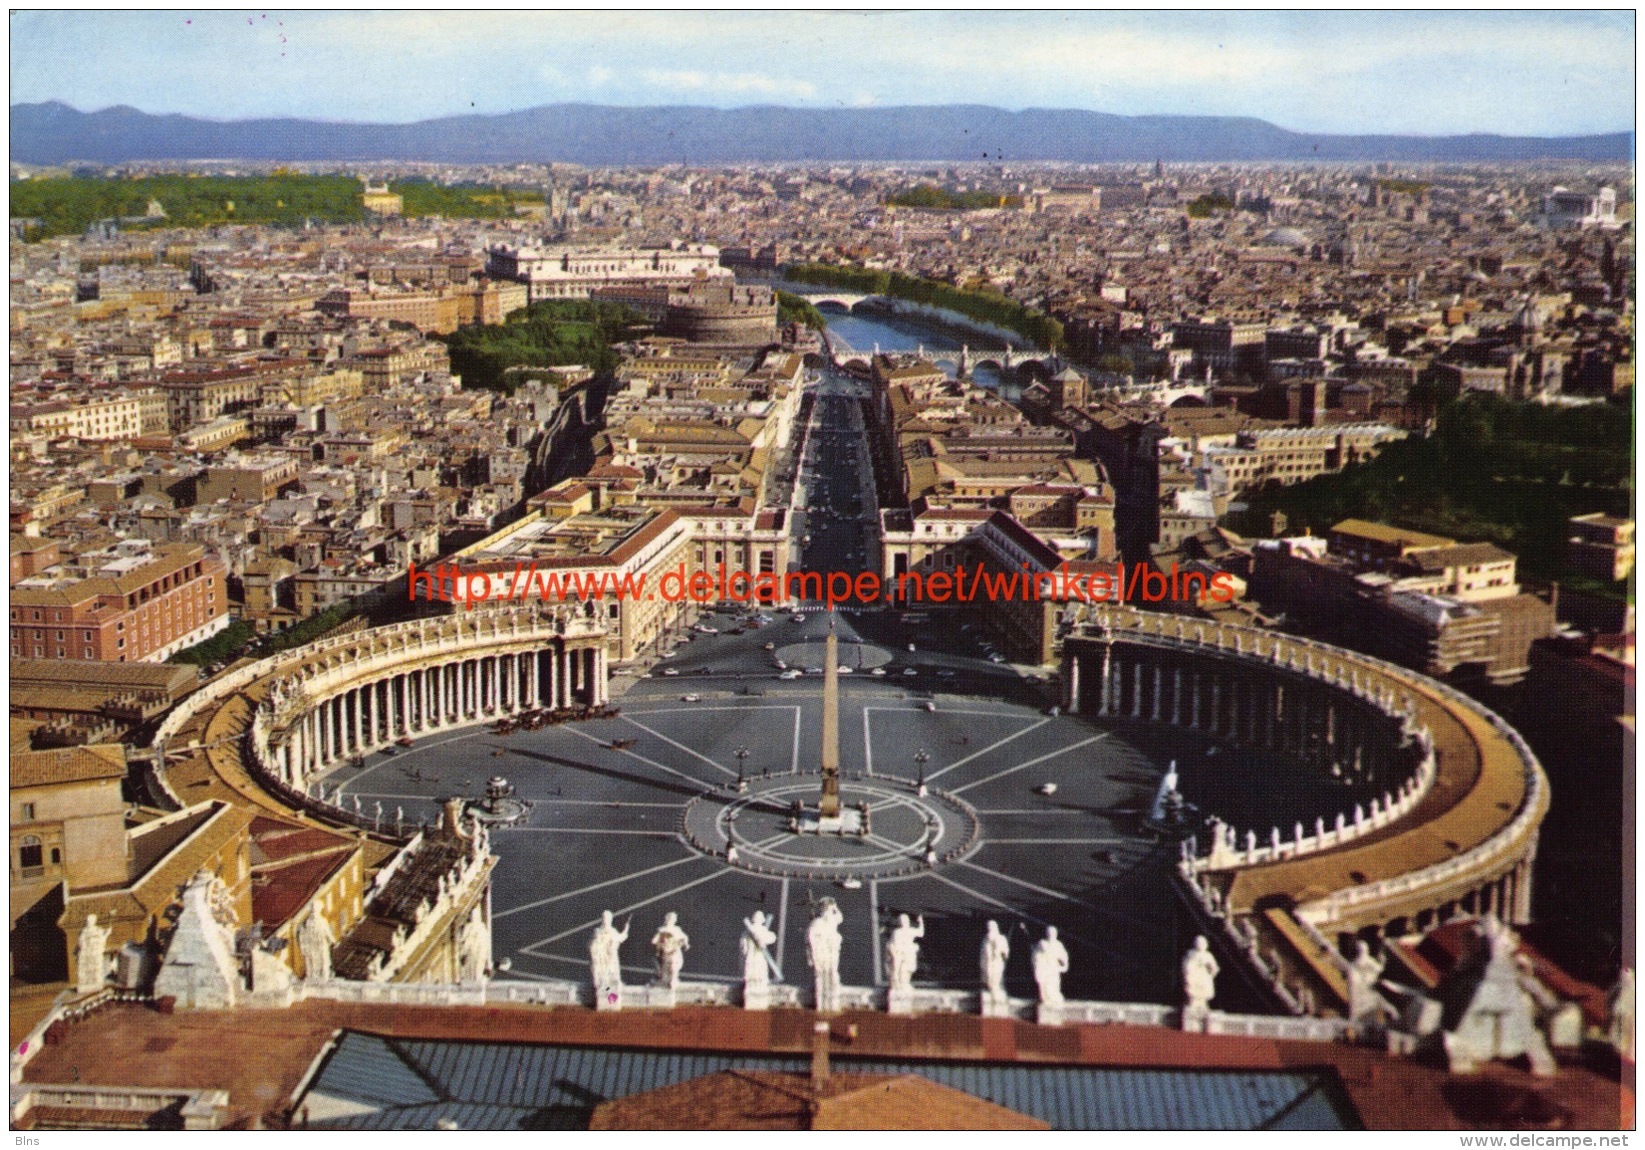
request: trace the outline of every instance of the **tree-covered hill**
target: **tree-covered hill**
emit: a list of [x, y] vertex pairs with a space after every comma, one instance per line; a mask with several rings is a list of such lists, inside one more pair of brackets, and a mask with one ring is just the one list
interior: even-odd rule
[[[10, 182], [10, 217], [42, 221], [24, 235], [27, 240], [78, 234], [98, 220], [121, 219], [123, 228], [164, 227], [202, 227], [233, 223], [296, 226], [306, 221], [345, 223], [366, 220], [359, 180], [345, 176], [317, 176], [278, 171], [268, 176], [229, 177], [174, 174], [126, 178], [61, 177]], [[541, 204], [543, 195], [536, 191], [473, 186], [446, 186], [418, 179], [391, 184], [390, 190], [403, 197], [403, 214], [409, 217], [505, 218], [514, 214], [516, 204]], [[165, 214], [147, 217], [152, 203]]]
[[1489, 394], [1469, 393], [1441, 407], [1432, 435], [1389, 444], [1375, 460], [1290, 486], [1270, 485], [1247, 496], [1248, 509], [1231, 517], [1233, 530], [1259, 537], [1270, 534], [1273, 511], [1284, 512], [1290, 534], [1307, 528], [1320, 535], [1343, 518], [1367, 518], [1469, 541], [1490, 541], [1520, 556], [1522, 574], [1532, 579], [1556, 579], [1593, 590], [1620, 593], [1620, 588], [1598, 587], [1568, 569], [1565, 558], [1567, 519], [1594, 511], [1631, 518], [1634, 475], [1631, 392], [1602, 404], [1564, 406], [1511, 402]]

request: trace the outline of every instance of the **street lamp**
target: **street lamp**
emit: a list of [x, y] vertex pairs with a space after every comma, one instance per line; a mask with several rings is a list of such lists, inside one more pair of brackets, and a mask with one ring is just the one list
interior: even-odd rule
[[925, 780], [925, 766], [930, 757], [926, 749], [922, 747], [916, 751], [913, 757], [917, 767], [918, 773], [916, 789], [916, 795], [924, 797], [927, 792]]
[[740, 746], [733, 752], [738, 762], [738, 770], [737, 787], [738, 793], [747, 793], [747, 784], [744, 772], [744, 764], [751, 751], [745, 746]]

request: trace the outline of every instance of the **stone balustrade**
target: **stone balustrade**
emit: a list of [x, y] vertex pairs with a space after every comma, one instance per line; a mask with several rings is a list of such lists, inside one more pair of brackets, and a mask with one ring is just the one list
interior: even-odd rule
[[[1510, 804], [1485, 803], [1486, 784], [1470, 777], [1465, 763], [1453, 767], [1446, 792], [1489, 819], [1477, 841], [1465, 841], [1455, 857], [1415, 864], [1397, 876], [1386, 873], [1394, 860], [1389, 854], [1377, 877], [1309, 898], [1296, 913], [1322, 932], [1343, 919], [1396, 918], [1457, 900], [1470, 883], [1484, 902], [1518, 921], [1529, 911], [1529, 863], [1547, 803], [1547, 779], [1523, 739], [1490, 710], [1448, 686], [1383, 660], [1300, 638], [1124, 607], [1099, 607], [1084, 612], [1085, 626], [1065, 647], [1065, 697], [1072, 711], [1093, 697], [1095, 714], [1185, 725], [1237, 742], [1252, 741], [1324, 766], [1348, 780], [1389, 782], [1380, 797], [1311, 827], [1271, 828], [1265, 843], [1248, 830], [1241, 845], [1230, 828], [1220, 828], [1204, 857], [1188, 857], [1184, 879], [1209, 900], [1208, 875], [1236, 878], [1242, 872], [1352, 847], [1361, 840], [1398, 842], [1400, 827], [1413, 819], [1444, 816], [1430, 801], [1446, 768], [1429, 727], [1418, 723], [1419, 713], [1443, 724], [1452, 743], [1477, 760], [1479, 779], [1491, 774], [1496, 794], [1518, 800]], [[1090, 675], [1100, 668], [1101, 688], [1080, 689], [1081, 667]], [[1218, 663], [1207, 666], [1192, 661], [1197, 653], [1214, 655]], [[1163, 663], [1148, 664], [1147, 649], [1160, 650]], [[1356, 719], [1352, 707], [1373, 709]]]
[[230, 1096], [228, 1091], [220, 1089], [185, 1090], [132, 1087], [103, 1087], [75, 1084], [30, 1084], [12, 1086], [10, 1099], [12, 1127], [16, 1128], [37, 1108], [49, 1107], [57, 1110], [97, 1112], [98, 1121], [106, 1121], [109, 1114], [128, 1114], [132, 1123], [140, 1128], [149, 1117], [175, 1107], [185, 1130], [219, 1129], [228, 1112]]
[[[593, 1007], [592, 987], [579, 981], [547, 979], [539, 981], [486, 981], [455, 983], [387, 983], [338, 980], [299, 982], [284, 992], [248, 998], [249, 1006], [283, 1006], [309, 999], [365, 1004], [424, 1006], [515, 1006]], [[1345, 1020], [1235, 1014], [1212, 1010], [1207, 1016], [1206, 1033], [1322, 1042], [1343, 1040], [1347, 1025]], [[621, 1008], [654, 1010], [691, 1006], [738, 1007], [742, 988], [736, 983], [683, 981], [673, 989], [658, 985], [624, 985]], [[1181, 1008], [1155, 1004], [1068, 1000], [1059, 1007], [1062, 1024], [1119, 1025], [1176, 1029], [1181, 1025]], [[908, 998], [909, 1014], [978, 1015], [981, 1011], [980, 992], [916, 986]], [[839, 1010], [886, 1010], [888, 993], [883, 987], [841, 986]], [[773, 983], [769, 989], [772, 1009], [803, 1009], [809, 998], [799, 987]], [[1034, 999], [1012, 998], [1003, 1014], [1021, 1020], [1033, 1021], [1040, 1006]]]
[[1330, 827], [1317, 817], [1313, 833], [1305, 835], [1302, 822], [1296, 823], [1289, 838], [1282, 838], [1278, 828], [1272, 828], [1267, 842], [1259, 844], [1254, 832], [1247, 832], [1244, 848], [1238, 846], [1233, 828], [1222, 825], [1224, 836], [1221, 840], [1214, 839], [1206, 856], [1197, 856], [1197, 839], [1186, 840], [1184, 846], [1195, 874], [1230, 870], [1298, 857], [1343, 846], [1396, 822], [1410, 813], [1426, 798], [1438, 774], [1438, 762], [1430, 748], [1414, 775], [1393, 792], [1371, 801], [1368, 809], [1357, 803], [1351, 817], [1339, 811]]

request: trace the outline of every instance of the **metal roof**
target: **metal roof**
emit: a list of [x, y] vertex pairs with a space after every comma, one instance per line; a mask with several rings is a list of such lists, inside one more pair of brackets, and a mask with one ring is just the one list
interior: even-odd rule
[[[350, 1032], [341, 1037], [296, 1108], [300, 1119], [306, 1105], [313, 1128], [370, 1130], [435, 1128], [442, 1121], [462, 1129], [585, 1129], [595, 1105], [733, 1068], [806, 1073], [810, 1062], [804, 1057], [616, 1049], [612, 1048], [390, 1039]], [[913, 1074], [1043, 1120], [1056, 1129], [1162, 1130], [1353, 1129], [1361, 1125], [1341, 1086], [1329, 1070], [1204, 1070], [1115, 1068], [1037, 1064], [948, 1063], [835, 1056], [838, 1070], [866, 1073]]]

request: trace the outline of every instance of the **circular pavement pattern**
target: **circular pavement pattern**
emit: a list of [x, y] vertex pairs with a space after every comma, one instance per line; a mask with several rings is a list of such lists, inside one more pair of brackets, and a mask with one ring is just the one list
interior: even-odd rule
[[[976, 987], [979, 947], [992, 918], [1012, 940], [1006, 985], [1017, 996], [1034, 994], [1029, 954], [1047, 925], [1056, 925], [1073, 961], [1065, 986], [1070, 997], [1125, 1001], [1176, 1002], [1181, 955], [1194, 934], [1171, 884], [1179, 846], [1151, 835], [1143, 824], [1167, 764], [1178, 761], [1185, 796], [1245, 827], [1264, 828], [1342, 805], [1328, 786], [1283, 762], [1217, 750], [1192, 731], [1099, 723], [1085, 716], [1051, 715], [1045, 689], [985, 663], [966, 633], [904, 626], [891, 616], [840, 614], [841, 652], [897, 651], [913, 640], [941, 661], [905, 679], [912, 656], [897, 656], [885, 675], [844, 678], [839, 719], [842, 801], [870, 804], [869, 836], [794, 835], [786, 825], [793, 800], [814, 805], [820, 789], [821, 683], [815, 678], [778, 682], [764, 641], [815, 648], [819, 666], [828, 620], [815, 614], [741, 634], [700, 637], [668, 662], [692, 678], [633, 681], [614, 717], [499, 735], [487, 726], [443, 732], [354, 768], [339, 765], [321, 781], [392, 819], [433, 822], [445, 795], [481, 798], [491, 775], [504, 775], [530, 813], [493, 831], [493, 956], [510, 962], [509, 979], [586, 979], [589, 935], [605, 909], [632, 926], [622, 953], [626, 980], [642, 985], [655, 976], [650, 939], [667, 911], [676, 911], [691, 940], [684, 977], [733, 984], [739, 977], [741, 923], [757, 909], [772, 915], [779, 941], [771, 950], [786, 983], [806, 985], [805, 930], [818, 899], [834, 897], [845, 916], [841, 974], [852, 985], [884, 984], [883, 937], [898, 913], [926, 916], [915, 984]], [[1219, 980], [1219, 1008], [1257, 1008], [1233, 976]], [[914, 793], [922, 765], [929, 794]]]
[[976, 847], [979, 829], [976, 811], [961, 799], [934, 790], [919, 796], [913, 781], [888, 778], [842, 780], [839, 798], [854, 824], [860, 824], [862, 804], [869, 814], [866, 834], [852, 829], [821, 833], [796, 831], [795, 802], [810, 809], [806, 817], [814, 816], [820, 792], [820, 774], [808, 773], [750, 780], [747, 791], [703, 796], [687, 804], [682, 821], [684, 835], [692, 846], [754, 874], [824, 882], [861, 881], [911, 875], [958, 860]]

